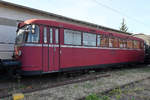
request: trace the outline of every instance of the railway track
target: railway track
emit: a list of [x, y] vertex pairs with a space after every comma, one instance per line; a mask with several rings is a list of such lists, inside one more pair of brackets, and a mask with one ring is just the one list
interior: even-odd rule
[[[109, 74], [109, 70], [110, 71], [122, 70], [127, 69], [132, 67], [125, 67], [127, 68], [120, 67], [118, 68], [107, 68], [103, 69], [99, 72], [95, 72], [91, 71], [89, 75], [89, 73], [83, 74], [79, 74], [78, 72], [78, 75], [76, 74], [71, 75], [69, 74], [70, 77], [66, 76], [66, 74], [64, 74], [60, 76], [57, 74], [58, 75], [56, 78], [56, 74], [52, 75], [48, 75], [43, 77], [44, 76], [40, 76], [26, 77], [21, 79], [15, 80], [11, 80], [11, 83], [9, 80], [5, 80], [5, 82], [2, 82], [1, 80], [0, 91], [0, 98], [2, 98], [10, 96], [15, 92], [10, 92], [15, 90], [12, 89], [16, 89], [16, 92], [28, 93], [31, 92], [43, 90], [48, 88], [52, 88], [64, 85], [76, 83], [90, 80], [94, 80], [98, 78], [104, 77], [108, 77], [112, 75]], [[138, 65], [134, 67], [131, 68], [141, 68]], [[5, 86], [1, 86], [4, 84], [5, 84]], [[36, 86], [37, 84], [37, 87], [34, 87], [34, 85]], [[9, 85], [10, 83], [11, 85], [11, 86]], [[48, 81], [50, 82], [47, 82]]]
[[[105, 77], [107, 77], [111, 75], [109, 74], [101, 74], [103, 75], [98, 75], [90, 77], [82, 78], [74, 79], [66, 81], [56, 83], [56, 84], [49, 85], [46, 87], [39, 88], [26, 90], [23, 90], [20, 92], [24, 93], [28, 93], [37, 91], [42, 90], [49, 88], [52, 88], [65, 85], [76, 83], [90, 80], [94, 80], [98, 78]], [[12, 95], [12, 93], [8, 94], [10, 93], [0, 93], [0, 98], [2, 98], [7, 97]], [[3, 89], [8, 89], [6, 87], [2, 87], [4, 88], [0, 88]]]

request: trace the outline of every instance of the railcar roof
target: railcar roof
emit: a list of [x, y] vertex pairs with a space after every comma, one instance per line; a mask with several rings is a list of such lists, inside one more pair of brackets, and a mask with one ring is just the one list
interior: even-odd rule
[[58, 27], [70, 28], [74, 27], [74, 29], [78, 29], [79, 28], [81, 30], [85, 30], [89, 31], [90, 30], [95, 32], [96, 33], [102, 32], [100, 33], [104, 34], [108, 34], [106, 35], [112, 34], [114, 36], [119, 37], [125, 39], [131, 39], [135, 40], [144, 41], [141, 39], [136, 37], [130, 36], [132, 35], [121, 34], [118, 32], [103, 32], [103, 30], [97, 29], [97, 30], [93, 28], [90, 28], [77, 25], [64, 22], [60, 22], [51, 20], [35, 19], [28, 19], [30, 20], [26, 20], [26, 21], [22, 23], [22, 25], [27, 24], [33, 24], [31, 23], [37, 24], [41, 24]]

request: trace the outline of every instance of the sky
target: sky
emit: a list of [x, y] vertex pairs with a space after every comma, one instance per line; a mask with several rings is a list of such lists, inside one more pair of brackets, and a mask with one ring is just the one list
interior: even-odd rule
[[135, 34], [140, 33], [149, 34], [150, 36], [150, 8], [149, 3], [150, 5], [150, 0], [3, 0], [9, 2], [10, 2], [21, 5], [37, 9], [53, 13], [64, 16], [92, 23], [108, 27], [116, 29], [118, 29], [120, 28], [123, 17], [125, 20], [125, 22], [128, 28], [128, 32], [135, 33]]

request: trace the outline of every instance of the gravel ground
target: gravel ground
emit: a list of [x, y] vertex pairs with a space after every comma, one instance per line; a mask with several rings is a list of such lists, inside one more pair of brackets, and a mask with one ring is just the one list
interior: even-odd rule
[[[58, 87], [44, 90], [34, 92], [25, 94], [25, 96], [24, 100], [76, 100], [87, 96], [92, 93], [99, 93], [108, 90], [112, 88], [118, 87], [125, 84], [139, 80], [141, 80], [150, 77], [150, 67], [148, 66], [146, 67], [140, 68], [128, 69], [118, 70], [110, 72], [108, 73], [112, 75], [109, 77], [105, 77], [90, 81], [88, 81], [80, 83], [71, 84]], [[4, 100], [8, 100], [13, 99], [10, 97], [8, 98], [4, 98]]]
[[[115, 88], [115, 89], [113, 89], [110, 91], [106, 93], [93, 93], [86, 97], [86, 99], [88, 99], [88, 100], [95, 100], [95, 99], [97, 100], [150, 100], [150, 84], [149, 84], [150, 83], [150, 78], [138, 82], [136, 82], [132, 84], [127, 85], [125, 87], [121, 88], [121, 87]], [[90, 98], [95, 98], [95, 99], [90, 99]], [[99, 98], [99, 99], [96, 99], [96, 98]], [[82, 99], [82, 100], [85, 100], [85, 99]]]
[[110, 97], [112, 97], [111, 100], [116, 100], [117, 95], [119, 95], [118, 98], [120, 100], [150, 100], [150, 86], [149, 82], [150, 84], [150, 79], [146, 79], [148, 80], [144, 80], [138, 83], [136, 83], [132, 85], [127, 86], [124, 88], [120, 89], [120, 93], [116, 94], [112, 96]]

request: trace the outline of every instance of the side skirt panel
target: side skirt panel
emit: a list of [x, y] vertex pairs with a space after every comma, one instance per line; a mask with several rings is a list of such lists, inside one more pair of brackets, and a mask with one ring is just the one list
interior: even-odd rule
[[22, 74], [20, 75], [26, 76], [39, 75], [51, 73], [60, 72], [75, 71], [80, 70], [91, 69], [106, 68], [115, 66], [116, 67], [119, 65], [123, 65], [134, 64], [141, 63], [139, 62], [128, 62], [126, 63], [120, 63], [108, 64], [94, 65], [88, 66], [84, 66], [80, 67], [82, 66], [78, 67], [64, 68], [59, 69], [61, 70], [56, 71], [44, 72], [40, 70], [36, 71], [23, 71], [19, 72]]

